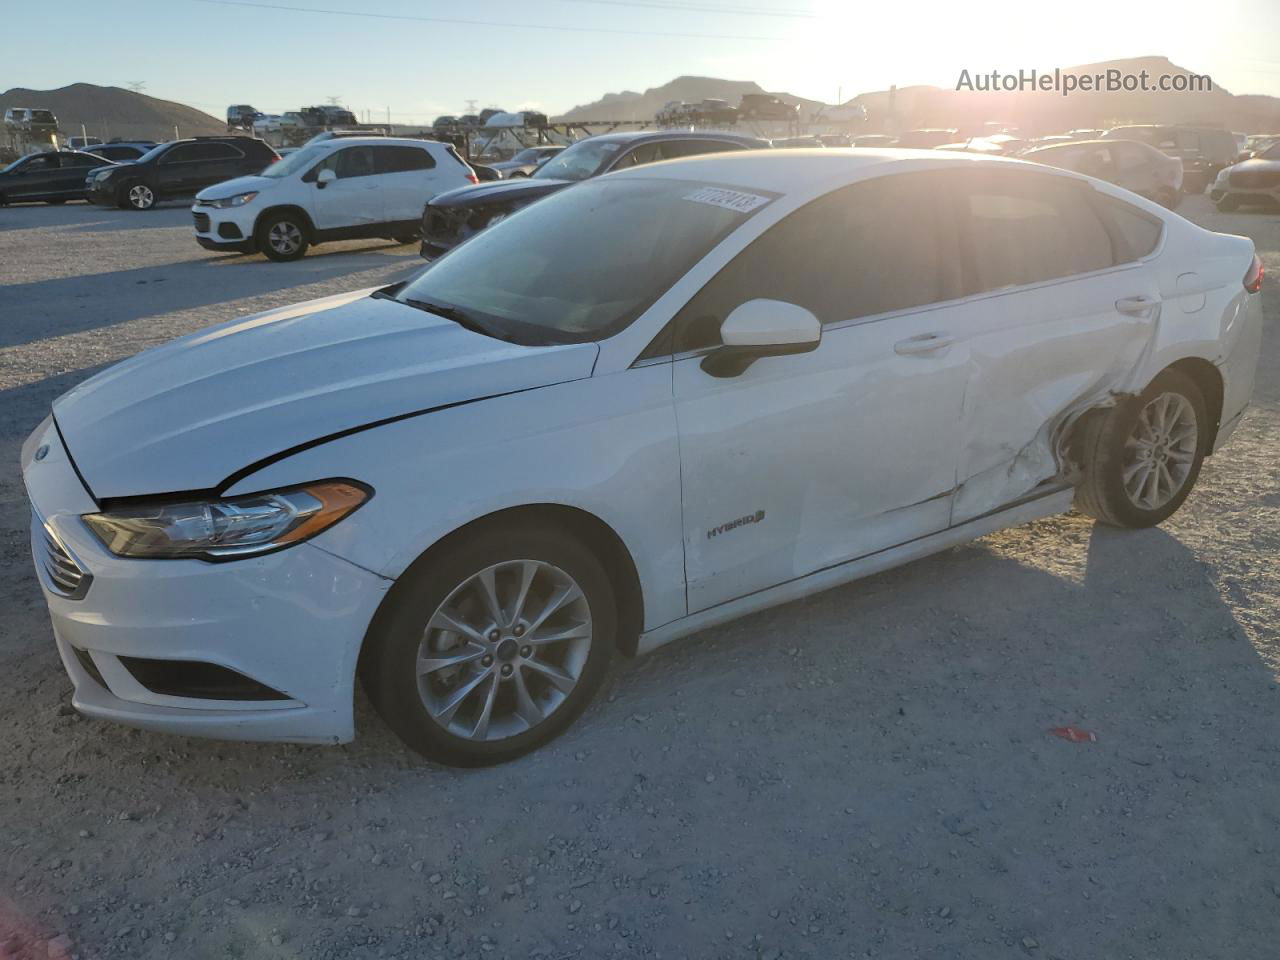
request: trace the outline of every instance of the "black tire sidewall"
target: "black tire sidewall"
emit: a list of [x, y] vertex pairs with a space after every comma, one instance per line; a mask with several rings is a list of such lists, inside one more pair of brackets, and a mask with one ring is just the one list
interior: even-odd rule
[[[1105, 471], [1099, 479], [1102, 492], [1112, 515], [1125, 526], [1139, 528], [1160, 524], [1178, 510], [1195, 485], [1206, 454], [1213, 439], [1205, 400], [1194, 380], [1177, 370], [1164, 370], [1140, 395], [1123, 400], [1109, 415], [1110, 420], [1101, 439], [1105, 449]], [[1191, 403], [1197, 419], [1197, 452], [1189, 474], [1181, 489], [1168, 503], [1156, 510], [1145, 510], [1135, 505], [1125, 490], [1123, 480], [1124, 446], [1133, 431], [1142, 410], [1156, 397], [1165, 392], [1180, 394]]]
[[[302, 258], [306, 253], [310, 244], [307, 224], [299, 217], [282, 212], [269, 215], [259, 222], [256, 232], [256, 240], [258, 248], [266, 258], [278, 262], [291, 262]], [[302, 240], [297, 251], [291, 254], [281, 254], [272, 249], [269, 242], [269, 232], [273, 226], [282, 222], [290, 222], [301, 231]]]
[[[453, 766], [476, 767], [506, 762], [533, 750], [558, 736], [581, 714], [603, 682], [616, 645], [617, 619], [614, 591], [598, 558], [576, 538], [547, 527], [485, 530], [468, 539], [444, 545], [410, 567], [396, 583], [370, 629], [361, 658], [360, 672], [362, 683], [380, 716], [409, 747], [430, 759]], [[574, 578], [585, 593], [592, 617], [592, 646], [577, 685], [562, 705], [546, 720], [530, 731], [495, 742], [471, 742], [447, 732], [430, 717], [418, 693], [415, 663], [425, 623], [452, 590], [475, 573], [494, 564], [515, 559], [534, 559], [554, 564]]]

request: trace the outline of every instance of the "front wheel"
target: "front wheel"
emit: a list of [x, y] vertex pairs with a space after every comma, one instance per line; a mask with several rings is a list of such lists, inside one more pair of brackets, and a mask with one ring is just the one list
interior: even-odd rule
[[274, 214], [264, 219], [257, 229], [257, 246], [267, 258], [279, 262], [295, 261], [305, 255], [310, 243], [305, 225], [299, 217], [286, 211]]
[[1094, 416], [1084, 426], [1079, 450], [1084, 476], [1075, 497], [1077, 509], [1113, 526], [1140, 528], [1152, 526], [1170, 517], [1181, 505], [1193, 488], [1212, 438], [1205, 400], [1194, 380], [1172, 368], [1161, 373], [1139, 396], [1122, 400], [1114, 408]]
[[367, 637], [360, 670], [362, 682], [379, 714], [409, 747], [431, 759], [455, 766], [484, 766], [508, 761], [539, 747], [560, 734], [580, 714], [602, 682], [615, 646], [616, 612], [613, 590], [596, 556], [579, 541], [557, 530], [533, 525], [487, 529], [415, 564], [397, 583]]
[[156, 201], [156, 195], [150, 187], [144, 184], [135, 184], [125, 187], [118, 199], [119, 205], [123, 208], [141, 211], [153, 208]]

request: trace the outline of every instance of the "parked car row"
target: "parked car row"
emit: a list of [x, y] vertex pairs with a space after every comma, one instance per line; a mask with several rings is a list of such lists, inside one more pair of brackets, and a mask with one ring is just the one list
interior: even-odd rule
[[606, 134], [581, 140], [559, 152], [517, 183], [507, 180], [438, 194], [421, 209], [422, 256], [429, 258], [440, 256], [467, 238], [537, 200], [577, 183], [603, 174], [665, 160], [702, 154], [768, 148], [770, 141], [731, 134], [687, 131], [641, 131]]
[[740, 121], [779, 121], [793, 123], [798, 119], [799, 107], [770, 94], [743, 94], [738, 107], [733, 107], [724, 99], [710, 98], [694, 103], [679, 101], [668, 101], [654, 117], [658, 123], [665, 126], [701, 125], [731, 125]]
[[[488, 225], [412, 278], [215, 325], [127, 360], [63, 394], [21, 450], [35, 564], [77, 710], [90, 716], [174, 734], [335, 744], [354, 738], [356, 683], [405, 744], [434, 760], [470, 767], [507, 761], [547, 743], [577, 719], [608, 677], [611, 660], [1073, 507], [1112, 527], [1146, 528], [1169, 519], [1189, 495], [1205, 460], [1231, 437], [1251, 397], [1262, 329], [1262, 265], [1249, 238], [1212, 233], [1126, 190], [1055, 166], [934, 151], [774, 150], [747, 138], [672, 132], [594, 137], [563, 150], [528, 180], [455, 191], [453, 197], [552, 194]], [[216, 236], [224, 223], [295, 253], [329, 200], [363, 218], [396, 189], [389, 178], [464, 167], [440, 143], [337, 138], [307, 147], [259, 175], [203, 191], [195, 207]]]

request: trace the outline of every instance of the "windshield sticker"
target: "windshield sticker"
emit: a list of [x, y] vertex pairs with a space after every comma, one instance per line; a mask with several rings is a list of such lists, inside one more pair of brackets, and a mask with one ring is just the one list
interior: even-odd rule
[[748, 213], [770, 202], [770, 198], [731, 189], [711, 187], [704, 187], [684, 197], [686, 200], [703, 203], [744, 213]]

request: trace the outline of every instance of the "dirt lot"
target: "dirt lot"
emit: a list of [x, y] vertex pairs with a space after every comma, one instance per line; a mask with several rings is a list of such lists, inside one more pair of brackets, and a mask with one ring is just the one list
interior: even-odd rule
[[[1209, 462], [1188, 505], [1162, 529], [1122, 534], [1074, 516], [1038, 523], [705, 634], [618, 668], [606, 694], [564, 738], [537, 754], [502, 768], [465, 772], [428, 767], [403, 750], [361, 701], [357, 742], [342, 748], [225, 744], [140, 733], [75, 717], [27, 552], [28, 513], [17, 468], [19, 445], [61, 391], [119, 357], [227, 317], [407, 275], [418, 263], [413, 249], [360, 242], [325, 247], [294, 265], [207, 254], [195, 248], [183, 206], [136, 214], [74, 206], [0, 209], [0, 959], [81, 956], [85, 958], [838, 958], [1264, 958], [1280, 944], [1280, 520], [1280, 285], [1268, 280], [1268, 328], [1253, 411], [1229, 448]], [[1209, 227], [1253, 236], [1273, 276], [1280, 276], [1280, 217], [1216, 214], [1202, 197], [1183, 211]], [[1047, 731], [1068, 723], [1096, 732], [1097, 743], [1067, 743]]]

